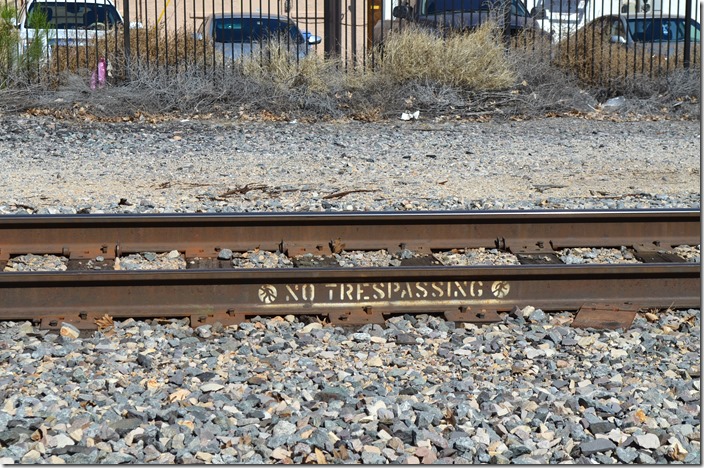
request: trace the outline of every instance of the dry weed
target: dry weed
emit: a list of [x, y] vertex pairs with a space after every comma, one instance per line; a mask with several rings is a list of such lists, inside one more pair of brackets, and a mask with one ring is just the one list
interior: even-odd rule
[[385, 41], [382, 53], [377, 54], [378, 72], [395, 83], [402, 83], [416, 81], [452, 86], [479, 91], [505, 89], [514, 83], [515, 77], [506, 59], [503, 44], [498, 36], [498, 30], [496, 26], [488, 22], [470, 33], [452, 34], [444, 38], [432, 31], [410, 26], [389, 36]]

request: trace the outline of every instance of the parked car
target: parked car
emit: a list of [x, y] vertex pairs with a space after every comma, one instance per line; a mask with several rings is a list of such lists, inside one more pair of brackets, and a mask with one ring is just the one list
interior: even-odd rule
[[123, 18], [111, 0], [29, 0], [20, 12], [19, 23], [20, 42], [21, 52], [36, 38], [41, 37], [45, 42], [44, 46], [47, 57], [51, 52], [52, 46], [61, 45], [84, 45], [95, 38], [104, 36], [106, 32], [119, 24], [123, 24]]
[[[412, 0], [405, 4], [394, 7], [392, 14], [397, 20], [390, 20], [380, 21], [375, 25], [373, 33], [373, 44], [382, 44], [385, 33], [399, 27], [400, 20], [405, 20], [413, 22], [421, 26], [438, 30], [471, 30], [490, 20], [496, 21], [500, 25], [504, 23], [502, 0]], [[542, 35], [546, 34], [538, 23], [531, 18], [522, 0], [509, 0], [508, 23], [509, 34], [514, 35], [526, 30], [531, 30]]]
[[544, 30], [552, 35], [553, 41], [558, 42], [565, 38], [569, 34], [576, 32], [580, 27], [584, 26], [587, 10], [586, 8], [587, 0], [538, 0], [535, 7], [530, 11], [531, 15], [534, 19]]
[[[622, 44], [626, 49], [636, 50], [636, 54], [642, 53], [649, 57], [659, 57], [666, 59], [683, 53], [684, 49], [685, 38], [689, 37], [692, 49], [701, 47], [700, 43], [701, 27], [699, 23], [692, 19], [689, 30], [685, 29], [686, 22], [684, 17], [665, 15], [656, 12], [631, 15], [608, 15], [598, 18], [587, 25], [586, 29], [604, 41], [616, 44]], [[697, 59], [692, 53], [692, 60]]]
[[310, 51], [312, 46], [320, 43], [322, 39], [306, 31], [302, 32], [293, 20], [285, 16], [268, 15], [264, 13], [224, 13], [207, 16], [195, 34], [198, 39], [211, 41], [227, 58], [238, 58], [242, 56], [252, 54], [255, 48], [273, 40], [282, 45], [299, 58], [306, 56]]

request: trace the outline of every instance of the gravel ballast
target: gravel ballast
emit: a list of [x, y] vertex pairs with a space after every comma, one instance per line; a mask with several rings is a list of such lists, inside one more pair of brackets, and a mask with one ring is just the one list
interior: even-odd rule
[[28, 212], [35, 213], [294, 211], [363, 211], [598, 208], [698, 207], [700, 198], [699, 122], [683, 121], [615, 122], [560, 118], [521, 122], [455, 123], [416, 122], [315, 124], [283, 123], [173, 121], [162, 123], [87, 124], [6, 115], [0, 119], [0, 150], [3, 180], [0, 190], [0, 213]]
[[[335, 327], [311, 317], [256, 318], [239, 326], [191, 328], [185, 320], [118, 321], [97, 332], [81, 332], [66, 325], [60, 334], [39, 329], [28, 322], [0, 322], [0, 463], [423, 463], [700, 463], [700, 310], [642, 311], [628, 330], [605, 331], [572, 328], [573, 312], [545, 314], [536, 303], [502, 315], [502, 322], [480, 326], [450, 323], [434, 315], [396, 315], [383, 326]], [[545, 209], [700, 208], [700, 122], [680, 121], [616, 122], [568, 118], [512, 122], [462, 123], [413, 122], [304, 124], [295, 122], [177, 121], [158, 123], [84, 123], [4, 114], [0, 119], [1, 188], [0, 214], [458, 210]], [[120, 269], [185, 268], [185, 260], [175, 252], [145, 252], [120, 259]], [[222, 258], [241, 268], [291, 268], [291, 261], [273, 252], [224, 252]], [[616, 249], [567, 249], [559, 254], [568, 263], [634, 262], [628, 251]], [[444, 264], [516, 264], [505, 252], [481, 251], [436, 253]], [[26, 254], [8, 263], [7, 272], [64, 270], [66, 258]], [[396, 266], [399, 258], [380, 252], [346, 252], [335, 258], [341, 266]], [[675, 251], [691, 262], [700, 262], [700, 246], [680, 246]], [[103, 268], [98, 257], [90, 267]]]

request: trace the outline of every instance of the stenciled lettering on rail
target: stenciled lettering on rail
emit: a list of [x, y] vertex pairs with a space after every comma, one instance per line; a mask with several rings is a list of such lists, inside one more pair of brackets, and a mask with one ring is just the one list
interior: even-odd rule
[[441, 301], [471, 299], [500, 299], [506, 297], [510, 290], [510, 284], [505, 281], [486, 282], [482, 281], [446, 281], [428, 282], [421, 281], [417, 282], [374, 282], [352, 283], [288, 284], [278, 287], [271, 285], [262, 285], [259, 290], [259, 300], [265, 304], [306, 303], [359, 303], [373, 301]]

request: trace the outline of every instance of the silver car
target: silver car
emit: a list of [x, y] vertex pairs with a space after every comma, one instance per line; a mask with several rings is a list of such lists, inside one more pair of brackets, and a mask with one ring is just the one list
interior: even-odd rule
[[655, 11], [655, 13], [627, 15], [608, 15], [597, 19], [587, 26], [606, 41], [621, 45], [630, 50], [635, 50], [637, 54], [642, 54], [652, 57], [660, 57], [665, 60], [684, 52], [685, 41], [688, 41], [692, 58], [696, 60], [696, 54], [700, 51], [701, 27], [699, 23], [692, 19], [689, 25], [689, 30], [685, 29], [687, 23], [684, 17], [672, 15], [663, 15]]
[[269, 15], [265, 13], [223, 13], [207, 16], [199, 28], [196, 35], [198, 39], [212, 41], [216, 49], [221, 51], [225, 57], [234, 59], [251, 54], [258, 48], [273, 41], [278, 46], [284, 47], [300, 59], [304, 57], [310, 52], [311, 46], [321, 43], [321, 38], [306, 32], [301, 31], [293, 20], [286, 16]]

